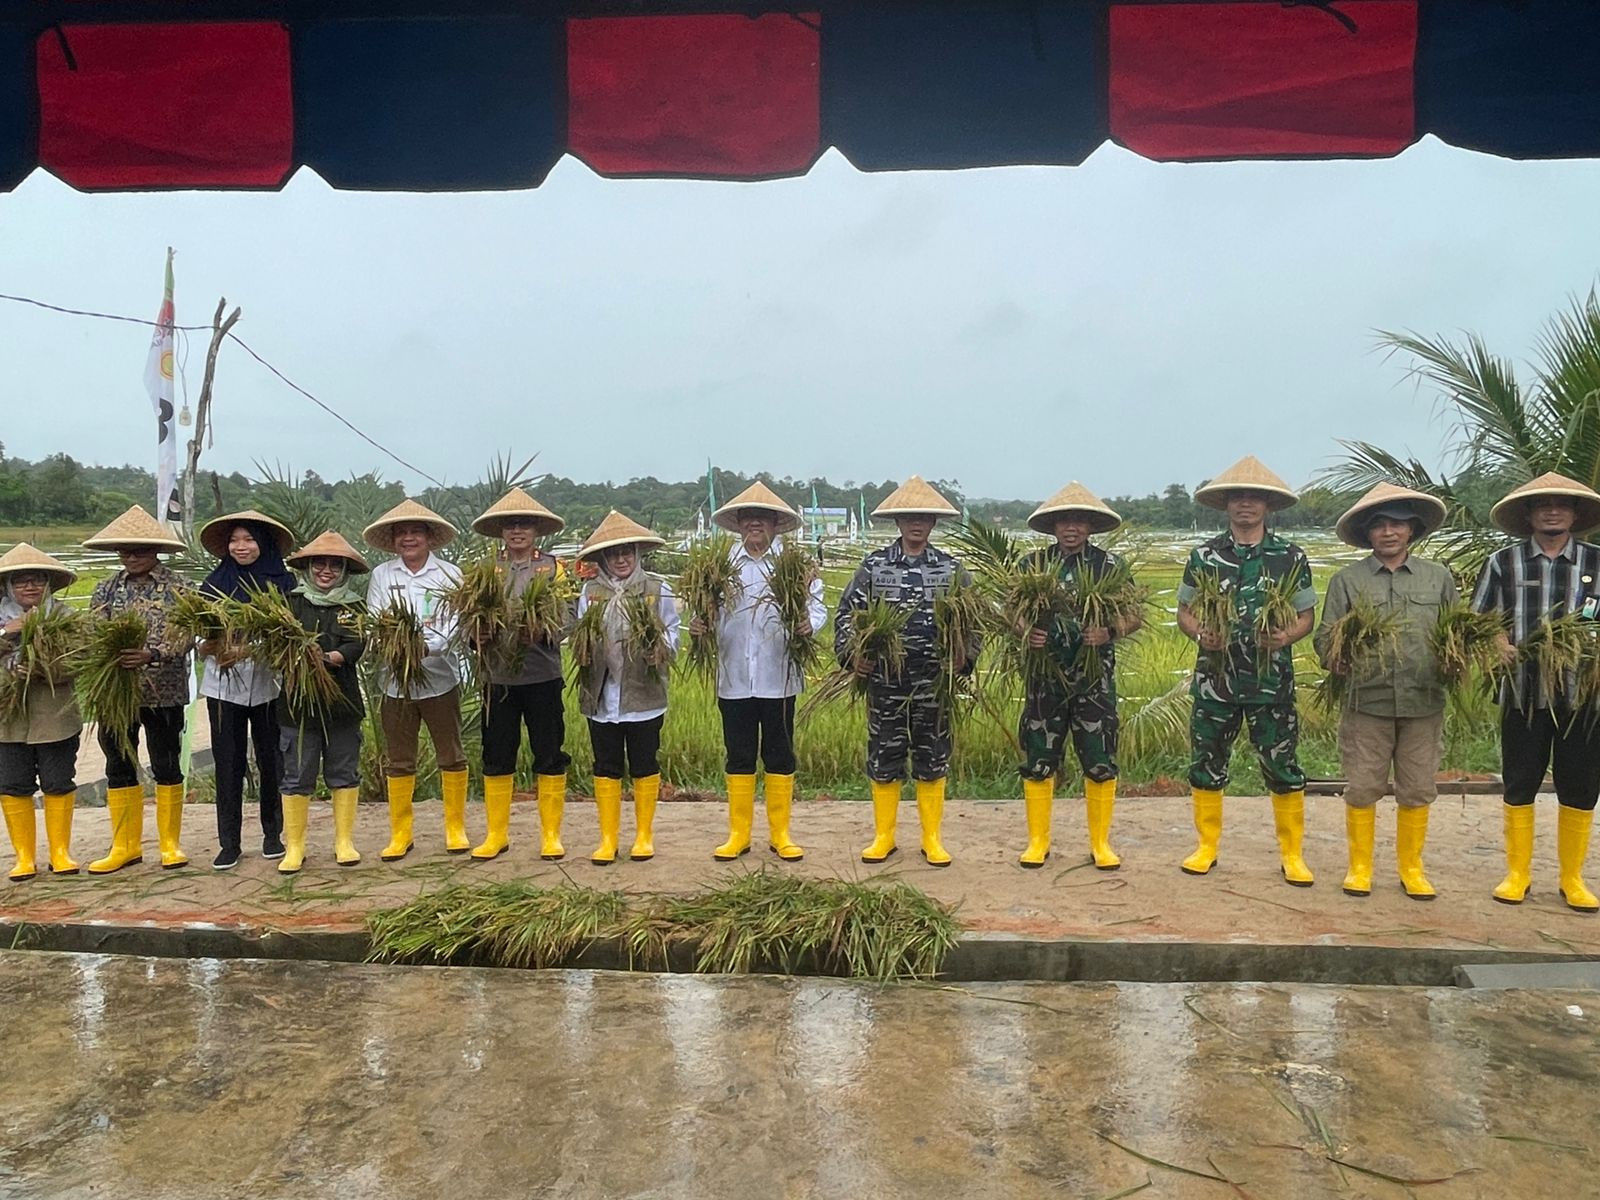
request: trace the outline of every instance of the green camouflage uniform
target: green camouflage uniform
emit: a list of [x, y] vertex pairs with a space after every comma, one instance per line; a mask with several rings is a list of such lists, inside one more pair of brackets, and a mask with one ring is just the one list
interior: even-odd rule
[[[1069, 735], [1085, 777], [1101, 783], [1117, 778], [1116, 754], [1118, 733], [1114, 642], [1101, 647], [1103, 670], [1098, 679], [1073, 668], [1081, 646], [1079, 625], [1067, 618], [1057, 618], [1050, 629], [1045, 649], [1066, 676], [1029, 685], [1019, 722], [1018, 737], [1024, 758], [1019, 770], [1023, 779], [1042, 780], [1059, 773]], [[1032, 569], [1053, 561], [1063, 583], [1071, 586], [1080, 570], [1096, 579], [1121, 565], [1118, 557], [1090, 544], [1069, 558], [1054, 544], [1030, 557]]]
[[1268, 532], [1257, 546], [1238, 546], [1226, 530], [1191, 552], [1177, 596], [1181, 605], [1194, 597], [1196, 580], [1203, 574], [1215, 574], [1234, 596], [1238, 614], [1228, 645], [1220, 656], [1203, 651], [1198, 654], [1192, 685], [1190, 786], [1218, 792], [1227, 786], [1230, 751], [1242, 724], [1247, 724], [1269, 790], [1277, 795], [1302, 790], [1306, 779], [1297, 759], [1298, 732], [1292, 650], [1289, 646], [1265, 655], [1255, 638], [1254, 621], [1263, 600], [1263, 583], [1286, 579], [1295, 583], [1294, 606], [1301, 614], [1316, 607], [1310, 566], [1302, 549]]

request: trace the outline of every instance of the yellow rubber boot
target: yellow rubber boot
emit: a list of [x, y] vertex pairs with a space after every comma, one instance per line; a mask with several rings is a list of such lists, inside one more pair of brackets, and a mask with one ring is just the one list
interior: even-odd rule
[[1503, 805], [1504, 836], [1508, 874], [1492, 893], [1493, 899], [1506, 904], [1521, 904], [1528, 893], [1531, 882], [1531, 861], [1534, 837], [1534, 807], [1532, 803], [1525, 805]]
[[1019, 857], [1019, 864], [1025, 868], [1040, 868], [1048, 857], [1050, 845], [1050, 829], [1053, 800], [1054, 776], [1048, 776], [1041, 780], [1022, 779], [1022, 784], [1028, 840], [1026, 848]]
[[560, 838], [566, 789], [566, 777], [564, 773], [560, 775], [541, 775], [537, 776], [538, 802], [541, 831], [541, 860], [558, 861], [564, 857], [564, 848]]
[[1088, 829], [1092, 857], [1096, 868], [1102, 870], [1116, 870], [1122, 865], [1120, 858], [1109, 845], [1109, 831], [1112, 819], [1116, 790], [1116, 779], [1103, 781], [1085, 779], [1085, 795]]
[[1346, 804], [1346, 821], [1349, 867], [1342, 885], [1343, 892], [1349, 896], [1364, 897], [1370, 895], [1372, 886], [1375, 827], [1375, 810], [1373, 806], [1361, 807]]
[[283, 817], [285, 855], [278, 865], [278, 873], [289, 874], [296, 873], [302, 868], [305, 856], [310, 802], [309, 795], [286, 795], [281, 798]]
[[765, 803], [769, 826], [769, 847], [781, 861], [798, 861], [804, 858], [804, 849], [792, 840], [790, 826], [795, 783], [795, 775], [781, 775], [768, 773], [764, 779]]
[[633, 779], [633, 794], [636, 823], [636, 836], [628, 857], [634, 861], [646, 861], [653, 858], [653, 822], [659, 794], [660, 776], [656, 775]]
[[187, 865], [189, 860], [180, 847], [181, 832], [186, 785], [180, 784], [156, 785], [156, 816], [161, 862], [163, 869], [172, 869]]
[[451, 854], [467, 853], [471, 848], [471, 843], [466, 831], [466, 805], [468, 785], [468, 771], [462, 770], [440, 772], [446, 851]]
[[921, 853], [930, 866], [942, 867], [950, 865], [951, 857], [942, 845], [941, 831], [945, 792], [945, 779], [934, 780], [916, 780], [916, 797], [921, 830]]
[[380, 859], [384, 861], [397, 861], [404, 858], [413, 848], [413, 802], [415, 783], [415, 775], [386, 777], [386, 787], [391, 829], [391, 840], [380, 852]]
[[13, 881], [31, 880], [36, 874], [36, 853], [37, 821], [33, 796], [0, 796], [0, 808], [3, 808], [4, 818], [15, 855], [15, 864], [7, 877]]
[[1294, 887], [1311, 887], [1315, 878], [1302, 857], [1304, 825], [1304, 791], [1297, 790], [1289, 793], [1271, 795], [1283, 874], [1286, 881]]
[[883, 782], [872, 780], [870, 784], [875, 830], [874, 840], [861, 853], [861, 861], [868, 863], [880, 863], [897, 852], [895, 833], [902, 786], [899, 781]]
[[142, 841], [144, 806], [142, 787], [134, 786], [108, 789], [106, 805], [112, 831], [112, 843], [107, 855], [89, 865], [88, 872], [94, 874], [112, 873], [124, 867], [142, 862]]
[[621, 780], [597, 777], [593, 780], [601, 842], [591, 856], [591, 861], [599, 866], [613, 863], [617, 857], [621, 815]]
[[1437, 893], [1424, 873], [1422, 859], [1429, 819], [1429, 807], [1397, 807], [1397, 862], [1400, 878], [1406, 895], [1414, 900], [1425, 901], [1434, 899]]
[[756, 778], [754, 774], [727, 774], [725, 778], [728, 798], [729, 834], [727, 841], [715, 848], [712, 854], [715, 861], [732, 861], [748, 852], [751, 846]]
[[1192, 788], [1192, 806], [1198, 841], [1197, 849], [1181, 863], [1181, 869], [1186, 873], [1196, 875], [1208, 874], [1216, 865], [1222, 825], [1223, 793], [1219, 790]]
[[70, 843], [75, 796], [69, 793], [57, 795], [46, 795], [43, 802], [49, 852], [50, 871], [56, 874], [73, 874], [79, 872], [79, 864], [70, 857]]
[[1582, 874], [1589, 846], [1593, 815], [1593, 811], [1558, 806], [1558, 851], [1561, 893], [1570, 908], [1587, 913], [1600, 912], [1600, 899], [1583, 883]]
[[484, 803], [487, 830], [485, 840], [471, 851], [472, 858], [478, 860], [490, 860], [509, 850], [509, 825], [514, 779], [512, 775], [484, 776]]
[[359, 800], [359, 789], [355, 787], [334, 789], [331, 796], [334, 822], [334, 851], [336, 863], [340, 866], [352, 866], [361, 862], [361, 855], [354, 846], [353, 839]]

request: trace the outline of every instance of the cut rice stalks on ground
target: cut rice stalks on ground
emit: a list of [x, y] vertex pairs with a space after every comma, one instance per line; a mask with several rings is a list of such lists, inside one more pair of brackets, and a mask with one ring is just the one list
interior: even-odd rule
[[802, 543], [785, 539], [778, 548], [769, 554], [770, 570], [767, 582], [768, 595], [761, 602], [773, 606], [786, 638], [786, 651], [790, 667], [798, 679], [806, 679], [821, 657], [821, 648], [810, 626], [811, 586], [819, 576], [815, 561]]
[[881, 669], [890, 681], [897, 680], [903, 672], [906, 658], [904, 631], [912, 611], [875, 596], [865, 604], [854, 609], [848, 634], [840, 658], [845, 665], [830, 671], [810, 693], [802, 710], [808, 714], [820, 706], [844, 697], [857, 700], [865, 697], [870, 675], [861, 673], [867, 668]]
[[1488, 679], [1500, 671], [1500, 639], [1508, 630], [1499, 612], [1477, 613], [1462, 600], [1441, 609], [1438, 620], [1430, 636], [1430, 644], [1447, 690], [1454, 694], [1467, 690], [1474, 675]]
[[706, 630], [697, 636], [691, 632], [684, 665], [707, 680], [715, 680], [717, 675], [718, 631], [721, 615], [742, 596], [743, 588], [739, 573], [730, 556], [736, 540], [725, 532], [691, 545], [675, 586], [675, 592], [692, 622], [699, 622]]
[[29, 611], [23, 618], [15, 649], [0, 657], [0, 723], [8, 723], [26, 716], [26, 699], [30, 684], [44, 684], [53, 696], [58, 688], [71, 688], [74, 674], [83, 661], [90, 634], [89, 623], [84, 614], [64, 604], [47, 600]]
[[229, 602], [223, 606], [228, 642], [243, 642], [251, 659], [279, 677], [286, 705], [298, 718], [326, 713], [342, 694], [327, 666], [316, 632], [306, 628], [292, 610], [285, 595], [275, 587], [253, 591], [245, 600]]
[[562, 966], [573, 959], [598, 937], [615, 936], [622, 923], [626, 901], [621, 893], [571, 886], [545, 889], [522, 882], [452, 887], [426, 893], [401, 907], [372, 911], [367, 920], [370, 939], [369, 962], [503, 966], [541, 969]]
[[1329, 713], [1342, 712], [1353, 703], [1356, 689], [1363, 682], [1380, 674], [1398, 658], [1402, 623], [1400, 612], [1391, 608], [1379, 608], [1368, 596], [1356, 594], [1345, 613], [1327, 627], [1324, 655], [1327, 661], [1342, 668], [1327, 671], [1314, 692], [1317, 700]]
[[79, 704], [84, 719], [97, 725], [102, 732], [111, 736], [122, 753], [130, 757], [135, 753], [130, 733], [138, 720], [141, 703], [142, 668], [125, 668], [120, 665], [120, 656], [127, 651], [145, 649], [149, 633], [147, 620], [137, 612], [128, 610], [92, 622], [82, 668], [76, 676]]
[[422, 663], [428, 652], [420, 624], [410, 607], [399, 597], [394, 597], [378, 612], [362, 612], [355, 617], [356, 626], [369, 651], [364, 656], [383, 669], [400, 695], [409, 695], [422, 680]]

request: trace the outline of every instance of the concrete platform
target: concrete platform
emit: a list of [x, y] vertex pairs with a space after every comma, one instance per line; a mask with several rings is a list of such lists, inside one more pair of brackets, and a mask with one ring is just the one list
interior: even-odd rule
[[[1289, 888], [1279, 875], [1269, 804], [1264, 798], [1228, 799], [1219, 866], [1207, 877], [1184, 876], [1176, 865], [1194, 844], [1189, 806], [1185, 798], [1120, 800], [1112, 836], [1125, 864], [1115, 873], [1094, 870], [1085, 849], [1081, 799], [1058, 800], [1053, 855], [1041, 870], [1022, 870], [1014, 860], [1024, 840], [1021, 802], [950, 802], [944, 838], [956, 861], [946, 869], [931, 869], [917, 855], [915, 806], [902, 805], [900, 853], [878, 868], [859, 863], [859, 849], [870, 834], [870, 808], [859, 802], [814, 801], [797, 803], [793, 830], [808, 852], [803, 863], [780, 866], [764, 848], [733, 864], [714, 864], [709, 851], [725, 837], [725, 812], [718, 802], [663, 802], [658, 813], [655, 860], [598, 867], [586, 859], [598, 836], [592, 801], [569, 799], [564, 835], [569, 858], [557, 864], [537, 859], [537, 808], [529, 798], [513, 805], [512, 851], [487, 864], [444, 854], [438, 802], [418, 803], [416, 851], [397, 865], [378, 862], [377, 851], [388, 838], [385, 808], [362, 806], [357, 840], [366, 857], [357, 868], [339, 868], [331, 862], [331, 813], [325, 804], [312, 806], [310, 860], [299, 876], [285, 877], [259, 856], [246, 811], [247, 856], [237, 870], [219, 874], [208, 867], [216, 848], [213, 810], [203, 805], [187, 809], [184, 841], [192, 866], [165, 872], [156, 864], [153, 809], [146, 812], [146, 862], [110, 876], [39, 877], [19, 885], [0, 881], [0, 944], [143, 953], [362, 958], [364, 914], [454, 882], [524, 878], [551, 887], [565, 882], [639, 892], [684, 892], [757, 867], [850, 879], [892, 873], [951, 903], [982, 945], [951, 960], [952, 973], [960, 978], [1239, 979], [1448, 984], [1461, 963], [1600, 959], [1600, 919], [1568, 910], [1556, 891], [1553, 799], [1539, 800], [1533, 894], [1521, 907], [1495, 904], [1489, 894], [1503, 872], [1499, 801], [1489, 796], [1449, 796], [1435, 806], [1426, 860], [1440, 898], [1424, 904], [1406, 898], [1393, 872], [1393, 809], [1380, 810], [1374, 894], [1354, 899], [1339, 891], [1345, 865], [1342, 803], [1331, 797], [1309, 797], [1306, 857], [1318, 876], [1314, 888]], [[78, 810], [74, 849], [84, 863], [104, 852], [110, 836], [104, 809]], [[469, 832], [482, 834], [482, 807], [469, 807]], [[631, 811], [624, 807], [624, 846], [631, 838]]]
[[524, 972], [0, 953], [0, 1005], [8, 1015], [7, 1088], [0, 1109], [0, 1194], [24, 1199], [154, 1195], [167, 1200], [562, 1197], [721, 1200], [892, 1197], [896, 1200], [1111, 1200], [1386, 1200], [1412, 1194], [1447, 1200], [1595, 1196], [1592, 1104], [1600, 1073], [1592, 994], [1250, 985], [1029, 984], [883, 988], [834, 980]]

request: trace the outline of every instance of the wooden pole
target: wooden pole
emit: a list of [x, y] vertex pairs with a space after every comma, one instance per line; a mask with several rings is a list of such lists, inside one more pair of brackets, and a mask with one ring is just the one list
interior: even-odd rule
[[216, 362], [222, 342], [243, 313], [238, 306], [224, 320], [223, 313], [227, 302], [224, 297], [219, 299], [213, 320], [213, 331], [207, 353], [203, 378], [196, 410], [193, 436], [189, 441], [183, 487], [183, 529], [185, 540], [192, 543], [195, 523], [195, 501], [194, 494], [199, 460], [208, 424]]

